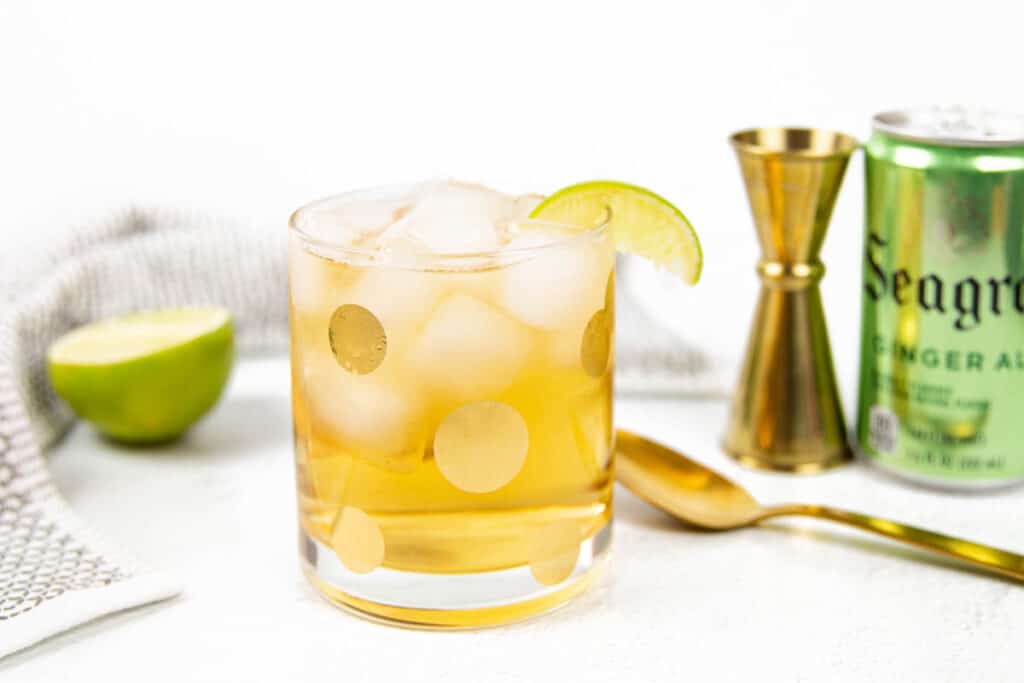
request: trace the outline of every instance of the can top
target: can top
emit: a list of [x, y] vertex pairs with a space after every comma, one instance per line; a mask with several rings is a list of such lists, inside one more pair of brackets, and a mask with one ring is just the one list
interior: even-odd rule
[[959, 106], [935, 106], [883, 112], [873, 116], [873, 130], [899, 138], [938, 145], [972, 147], [1024, 146], [1024, 115], [1012, 114]]

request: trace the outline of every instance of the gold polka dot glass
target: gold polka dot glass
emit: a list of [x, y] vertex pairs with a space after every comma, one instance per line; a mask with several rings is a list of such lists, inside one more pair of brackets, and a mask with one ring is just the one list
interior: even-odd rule
[[308, 204], [291, 217], [289, 235], [289, 291], [292, 385], [301, 562], [308, 580], [329, 601], [369, 618], [415, 627], [470, 628], [516, 621], [556, 608], [582, 592], [599, 575], [612, 535], [612, 383], [614, 367], [614, 248], [607, 226], [554, 225], [525, 218], [531, 198], [502, 198], [519, 213], [491, 225], [474, 224], [483, 199], [461, 203], [450, 198], [430, 216], [438, 230], [480, 230], [487, 247], [451, 254], [414, 223], [423, 185], [353, 192]]

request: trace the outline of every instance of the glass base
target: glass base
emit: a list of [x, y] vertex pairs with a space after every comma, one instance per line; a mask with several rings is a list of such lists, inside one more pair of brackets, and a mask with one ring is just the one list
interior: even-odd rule
[[300, 530], [300, 548], [303, 571], [310, 583], [330, 602], [369, 620], [402, 627], [445, 630], [479, 628], [515, 622], [555, 610], [583, 592], [601, 577], [609, 552], [612, 534], [610, 522], [594, 536], [581, 543], [576, 567], [568, 578], [553, 587], [540, 584], [526, 566], [496, 571], [466, 574], [432, 574], [379, 568], [368, 574], [357, 574], [344, 567], [332, 549]]

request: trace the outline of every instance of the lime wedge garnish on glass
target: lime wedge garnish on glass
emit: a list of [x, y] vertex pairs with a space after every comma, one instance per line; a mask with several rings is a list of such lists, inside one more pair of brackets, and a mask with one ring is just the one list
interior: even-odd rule
[[611, 227], [617, 250], [643, 257], [677, 275], [685, 282], [692, 285], [698, 281], [702, 267], [702, 252], [697, 235], [689, 221], [678, 208], [654, 192], [626, 183], [605, 180], [580, 183], [560, 190], [549, 196], [532, 211], [531, 218], [582, 225], [594, 225], [604, 219], [610, 209]]
[[233, 352], [233, 334], [230, 314], [224, 309], [211, 307], [173, 309], [139, 313], [94, 323], [69, 332], [51, 345], [47, 357], [51, 380], [55, 390], [79, 416], [93, 423], [102, 433], [116, 440], [134, 443], [149, 443], [167, 441], [180, 435], [215, 403], [223, 389], [231, 368]]

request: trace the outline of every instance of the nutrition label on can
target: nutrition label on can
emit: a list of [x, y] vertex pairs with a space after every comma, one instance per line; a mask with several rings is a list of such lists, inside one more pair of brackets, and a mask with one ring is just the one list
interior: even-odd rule
[[869, 417], [869, 427], [868, 440], [870, 447], [879, 452], [889, 455], [895, 453], [898, 446], [899, 429], [900, 425], [898, 417], [891, 411], [883, 406], [876, 405], [871, 407]]

